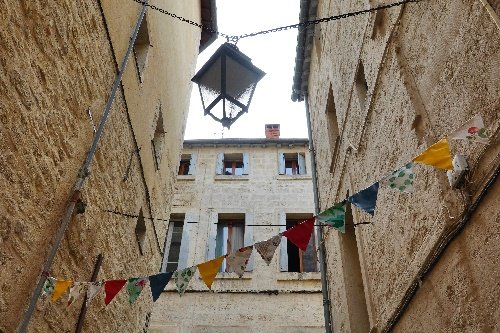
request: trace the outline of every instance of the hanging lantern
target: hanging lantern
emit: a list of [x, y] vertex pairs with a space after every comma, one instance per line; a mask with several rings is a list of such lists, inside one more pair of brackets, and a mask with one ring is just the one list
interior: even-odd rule
[[235, 44], [226, 43], [221, 46], [201, 69], [196, 74], [191, 80], [198, 84], [205, 115], [209, 115], [215, 120], [219, 122], [225, 127], [229, 128], [243, 113], [247, 112], [257, 84], [265, 73], [251, 63], [251, 59], [239, 51]]

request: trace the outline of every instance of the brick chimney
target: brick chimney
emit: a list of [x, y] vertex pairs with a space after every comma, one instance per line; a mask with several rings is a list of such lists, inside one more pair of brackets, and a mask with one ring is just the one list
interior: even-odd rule
[[266, 124], [265, 127], [265, 135], [267, 139], [279, 139], [280, 135], [280, 125], [278, 124]]

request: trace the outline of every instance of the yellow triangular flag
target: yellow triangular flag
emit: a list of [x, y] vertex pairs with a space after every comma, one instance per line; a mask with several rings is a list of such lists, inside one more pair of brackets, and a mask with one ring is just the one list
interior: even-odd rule
[[453, 170], [452, 162], [452, 158], [447, 137], [443, 138], [431, 146], [425, 151], [421, 154], [415, 157], [413, 161], [420, 163], [429, 165], [434, 166], [438, 168], [449, 170]]
[[221, 256], [214, 259], [197, 265], [198, 268], [200, 273], [201, 277], [209, 289], [211, 289], [211, 286], [223, 261], [225, 257], [226, 256]]
[[55, 281], [54, 290], [52, 294], [52, 301], [55, 302], [59, 299], [66, 290], [72, 285], [72, 281], [70, 280], [57, 280]]

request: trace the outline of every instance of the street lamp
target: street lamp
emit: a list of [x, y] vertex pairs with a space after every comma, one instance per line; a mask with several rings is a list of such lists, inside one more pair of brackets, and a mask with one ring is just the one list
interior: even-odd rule
[[251, 63], [251, 59], [239, 51], [235, 44], [225, 43], [218, 49], [201, 69], [196, 74], [191, 80], [198, 84], [205, 115], [209, 115], [215, 120], [219, 122], [225, 127], [229, 128], [243, 113], [247, 112], [257, 84], [265, 73]]

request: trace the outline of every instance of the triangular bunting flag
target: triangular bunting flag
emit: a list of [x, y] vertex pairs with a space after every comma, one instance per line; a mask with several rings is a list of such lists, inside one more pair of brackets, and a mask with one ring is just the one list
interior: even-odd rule
[[52, 277], [47, 277], [45, 281], [44, 285], [42, 289], [41, 299], [44, 301], [49, 297], [51, 297], [54, 290], [55, 283], [55, 279]]
[[391, 188], [396, 189], [402, 192], [411, 193], [414, 191], [414, 184], [413, 186], [415, 175], [413, 169], [413, 163], [409, 162], [403, 167], [393, 172], [389, 175], [383, 178], [380, 182], [381, 185], [387, 186]]
[[173, 274], [173, 272], [168, 272], [166, 273], [162, 273], [150, 276], [149, 279], [151, 292], [153, 300], [154, 303], [159, 297], [170, 280]]
[[179, 294], [181, 297], [183, 293], [184, 293], [188, 286], [190, 281], [194, 275], [197, 269], [197, 266], [192, 266], [180, 271], [175, 271], [173, 275], [174, 280]]
[[119, 292], [123, 287], [126, 284], [127, 280], [108, 280], [110, 281], [105, 281], [104, 285], [105, 295], [105, 304], [108, 305]]
[[88, 306], [95, 296], [103, 289], [104, 283], [103, 281], [99, 281], [95, 282], [90, 282], [87, 291], [87, 296], [86, 305]]
[[59, 299], [66, 290], [71, 286], [72, 282], [71, 280], [56, 280], [54, 285], [54, 289], [52, 295], [52, 301], [55, 302]]
[[221, 256], [206, 262], [197, 265], [201, 277], [209, 289], [211, 289], [211, 286], [219, 269], [222, 264], [225, 257], [226, 256]]
[[314, 228], [315, 219], [314, 217], [308, 219], [297, 225], [289, 229], [281, 234], [285, 237], [299, 248], [304, 251], [306, 251], [309, 242]]
[[69, 291], [67, 306], [70, 307], [76, 300], [82, 294], [86, 291], [88, 284], [87, 282], [74, 282]]
[[253, 250], [253, 246], [247, 246], [249, 247], [240, 248], [237, 252], [231, 254], [226, 258], [226, 262], [229, 267], [241, 278], [243, 275], [248, 262]]
[[129, 298], [129, 303], [131, 304], [135, 302], [148, 282], [148, 278], [129, 278], [127, 282], [127, 284], [126, 288]]
[[272, 238], [265, 241], [259, 242], [254, 244], [254, 246], [259, 254], [260, 254], [262, 258], [266, 263], [268, 266], [272, 260], [273, 257], [276, 249], [279, 245], [280, 244], [282, 235], [281, 234], [273, 237]]
[[345, 233], [345, 217], [346, 205], [345, 201], [338, 203], [319, 214], [316, 218], [319, 221], [327, 224], [337, 229], [343, 233]]
[[373, 216], [375, 211], [378, 192], [379, 186], [378, 182], [361, 191], [347, 198], [347, 202], [348, 201], [355, 205], [359, 208], [372, 215]]
[[485, 144], [489, 144], [489, 141], [483, 121], [482, 117], [479, 113], [477, 115], [464, 124], [448, 136], [449, 139], [466, 139], [472, 142], [477, 142]]
[[421, 154], [415, 157], [413, 161], [419, 163], [433, 166], [439, 168], [449, 170], [453, 170], [452, 162], [452, 158], [447, 138], [443, 138], [431, 146], [425, 151]]

